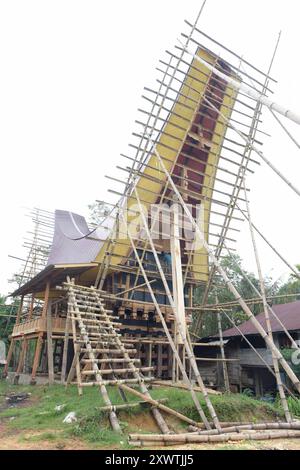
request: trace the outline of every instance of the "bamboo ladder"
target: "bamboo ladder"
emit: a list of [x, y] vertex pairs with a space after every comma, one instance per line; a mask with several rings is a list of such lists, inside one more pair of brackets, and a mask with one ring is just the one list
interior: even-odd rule
[[101, 292], [92, 287], [91, 288], [75, 285], [74, 280], [69, 280], [63, 284], [68, 293], [68, 317], [72, 325], [74, 348], [74, 358], [66, 384], [70, 384], [76, 372], [78, 391], [82, 395], [82, 388], [89, 386], [98, 386], [105, 404], [109, 410], [109, 420], [114, 431], [121, 432], [121, 428], [116, 413], [118, 406], [113, 406], [106, 387], [110, 385], [118, 386], [123, 395], [125, 390], [136, 394], [135, 390], [131, 389], [128, 385], [138, 384], [145, 402], [153, 404], [152, 413], [162, 433], [169, 433], [169, 429], [158, 408], [163, 406], [151, 398], [145, 382], [151, 382], [153, 378], [144, 376], [142, 372], [150, 372], [153, 367], [140, 367], [140, 360], [134, 358], [136, 351], [131, 344], [123, 344], [119, 330], [120, 323], [115, 322], [118, 318], [110, 311], [105, 309], [102, 303]]

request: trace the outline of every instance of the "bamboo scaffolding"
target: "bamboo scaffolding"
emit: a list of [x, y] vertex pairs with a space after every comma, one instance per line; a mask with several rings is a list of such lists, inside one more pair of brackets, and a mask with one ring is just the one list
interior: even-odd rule
[[156, 149], [155, 153], [159, 162], [180, 202], [186, 214], [189, 218], [197, 233], [212, 261], [215, 265], [221, 276], [224, 280], [229, 290], [234, 296], [245, 313], [258, 332], [267, 343], [269, 347], [274, 353], [280, 364], [285, 371], [298, 392], [300, 392], [300, 382], [296, 375], [283, 357], [281, 353], [275, 345], [272, 339], [268, 337], [268, 335], [264, 329], [260, 324], [240, 294], [230, 280], [209, 246], [199, 227], [191, 215], [182, 197], [167, 170]]
[[223, 49], [227, 52], [228, 52], [240, 61], [244, 63], [260, 74], [264, 76], [266, 78], [276, 83], [278, 82], [275, 79], [270, 76], [270, 70], [267, 74], [262, 71], [252, 64], [245, 59], [244, 57], [240, 56], [225, 46], [224, 44], [220, 43], [202, 31], [197, 28], [197, 26], [193, 26], [191, 23], [186, 20], [185, 19], [185, 23], [190, 27], [192, 27], [192, 30], [202, 35], [211, 41], [215, 44]]
[[[202, 75], [206, 76], [208, 75], [204, 71], [200, 71], [194, 66], [189, 64], [189, 62], [188, 62], [183, 59], [181, 59], [181, 63], [187, 66], [190, 66], [191, 69], [193, 69], [199, 73], [200, 72]], [[220, 80], [218, 76], [214, 76], [214, 81], [224, 88], [226, 87], [226, 80], [225, 82]], [[236, 101], [240, 103], [240, 104], [253, 111], [253, 107], [247, 103], [243, 101], [239, 100]], [[255, 98], [249, 96], [247, 93], [243, 93], [243, 89], [239, 90], [241, 96], [243, 96], [250, 100]], [[167, 50], [166, 49], [166, 53], [171, 56], [177, 59], [178, 57], [173, 53]], [[216, 57], [215, 61], [215, 65], [214, 69], [217, 65], [219, 65], [218, 61], [219, 57]], [[182, 52], [184, 50], [182, 47], [176, 46], [175, 47], [175, 48]], [[255, 88], [250, 86], [249, 87], [249, 88], [253, 88], [255, 91]], [[238, 73], [242, 73], [241, 69]], [[204, 50], [202, 49], [207, 50], [206, 48], [201, 49]], [[214, 55], [216, 54], [209, 52]], [[210, 71], [215, 71], [210, 69]], [[224, 74], [227, 78], [228, 76]], [[216, 87], [211, 87], [214, 88]]]
[[[216, 251], [216, 257], [219, 258], [224, 244], [224, 238], [228, 232], [229, 228], [233, 215], [233, 207], [235, 207], [237, 200], [237, 198], [242, 188], [242, 179], [245, 175], [245, 171], [242, 167], [243, 165], [246, 169], [249, 161], [247, 158], [251, 156], [252, 149], [253, 148], [249, 147], [245, 149], [243, 159], [237, 175], [236, 186], [233, 192], [231, 200], [231, 204], [227, 210], [223, 228], [222, 229], [219, 242], [219, 245]], [[259, 102], [258, 102], [252, 119], [249, 136], [249, 139], [252, 140], [255, 136], [258, 129], [259, 120], [259, 116], [262, 106]], [[206, 303], [214, 274], [215, 274], [215, 268], [211, 270], [205, 292], [203, 298], [203, 303]], [[280, 38], [279, 36], [269, 65], [268, 74], [270, 74], [275, 58], [277, 51]], [[194, 326], [196, 330], [199, 328], [201, 319], [199, 319]], [[264, 84], [265, 88], [268, 82], [267, 77]]]
[[[186, 336], [180, 319], [176, 314], [176, 310], [172, 296], [167, 282], [159, 259], [150, 234], [145, 216], [142, 210], [141, 202], [136, 188], [134, 188], [134, 193], [137, 201], [140, 208], [141, 213], [141, 217], [143, 224], [145, 230], [155, 258], [157, 265], [159, 271], [171, 306], [175, 316], [177, 323], [178, 332], [183, 343], [186, 349], [187, 354], [198, 384], [201, 389], [209, 411], [216, 428], [219, 428], [219, 422], [212, 404], [206, 390], [200, 374], [191, 348]], [[176, 354], [176, 359], [178, 363], [183, 366], [181, 372], [186, 370], [183, 365], [178, 354]], [[187, 380], [188, 380], [186, 373], [185, 375]]]
[[[137, 260], [139, 264], [141, 272], [144, 278], [151, 296], [153, 302], [155, 306], [165, 332], [172, 350], [177, 360], [179, 366], [182, 373], [183, 379], [187, 386], [190, 391], [191, 395], [197, 410], [201, 418], [207, 429], [210, 429], [210, 426], [202, 409], [198, 399], [191, 383], [187, 375], [184, 367], [173, 340], [171, 336], [163, 315], [158, 304], [150, 283], [149, 282], [147, 275], [144, 269], [142, 261], [141, 261], [133, 240], [130, 233], [128, 233], [128, 236]], [[124, 221], [124, 218], [122, 211], [120, 214]]]
[[[136, 368], [135, 363], [131, 359], [125, 347], [119, 337], [116, 334], [115, 339], [116, 348], [117, 346], [122, 352], [123, 356], [128, 362], [129, 367], [135, 379], [139, 386], [144, 397], [151, 398], [150, 394], [144, 382], [148, 379], [141, 376], [138, 368]], [[155, 419], [159, 427], [163, 433], [168, 433], [169, 429], [165, 421], [157, 408], [153, 408], [152, 412]], [[92, 289], [92, 292], [95, 297], [95, 299], [102, 311], [102, 314], [106, 315], [106, 312], [101, 302], [99, 297], [94, 289]]]
[[181, 43], [181, 45], [186, 52], [193, 57], [203, 65], [205, 65], [208, 69], [213, 71], [216, 75], [223, 79], [238, 91], [241, 90], [254, 99], [270, 109], [282, 115], [291, 120], [297, 124], [300, 124], [300, 116], [288, 109], [287, 109], [271, 100], [262, 95], [258, 92], [242, 82], [238, 82], [234, 79], [223, 73], [207, 62], [201, 58], [190, 51], [188, 49], [185, 45]]

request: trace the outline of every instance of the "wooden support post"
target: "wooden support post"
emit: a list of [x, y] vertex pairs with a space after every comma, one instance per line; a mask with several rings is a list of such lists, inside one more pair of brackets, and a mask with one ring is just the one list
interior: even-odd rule
[[32, 371], [31, 379], [31, 383], [34, 384], [37, 371], [39, 365], [42, 347], [43, 341], [43, 334], [42, 332], [38, 334], [34, 357]]
[[[152, 343], [149, 343], [148, 348], [148, 366], [151, 367], [152, 365]], [[151, 376], [151, 372], [150, 370], [148, 374], [149, 376], [150, 378]]]
[[[185, 312], [184, 291], [182, 271], [181, 256], [180, 241], [179, 222], [180, 224], [179, 215], [179, 204], [173, 204], [173, 219], [171, 227], [171, 234], [170, 243], [172, 263], [172, 277], [173, 297], [175, 306], [177, 313], [177, 318], [175, 321], [181, 323], [183, 327], [183, 331], [184, 337], [186, 334], [186, 323]], [[183, 340], [181, 336], [177, 330], [177, 344], [179, 345], [183, 344]]]
[[66, 385], [69, 385], [73, 380], [75, 375], [76, 369], [76, 365], [78, 361], [80, 352], [80, 348], [81, 349], [79, 345], [75, 345], [74, 354], [74, 355], [70, 369], [68, 375], [66, 382]]
[[19, 374], [23, 372], [25, 358], [28, 342], [29, 341], [25, 338], [23, 338], [22, 342], [22, 346], [20, 352], [19, 360], [18, 365], [16, 371], [16, 381], [18, 381]]
[[48, 365], [48, 369], [49, 385], [53, 385], [54, 383], [54, 371], [53, 350], [52, 329], [52, 319], [51, 304], [52, 302], [48, 300], [47, 311], [47, 323], [46, 321], [47, 327], [47, 351]]
[[[14, 350], [15, 350], [16, 342], [14, 339], [11, 339], [11, 341], [7, 356], [6, 363], [3, 373], [4, 378], [6, 375], [7, 377], [8, 370], [12, 357]], [[15, 325], [18, 325], [20, 322], [21, 315], [24, 301], [24, 294], [21, 298], [17, 314], [16, 319]]]
[[161, 378], [162, 374], [162, 346], [163, 345], [159, 344], [157, 346], [157, 376]]
[[15, 348], [15, 341], [16, 340], [12, 339], [11, 340], [7, 356], [6, 361], [6, 362], [3, 373], [3, 377], [6, 377], [8, 373], [8, 369], [12, 358], [13, 352]]
[[62, 365], [61, 374], [61, 383], [65, 383], [66, 377], [67, 359], [68, 355], [69, 335], [69, 330], [71, 326], [71, 322], [69, 312], [67, 312], [67, 314], [65, 328], [64, 342], [63, 351]]

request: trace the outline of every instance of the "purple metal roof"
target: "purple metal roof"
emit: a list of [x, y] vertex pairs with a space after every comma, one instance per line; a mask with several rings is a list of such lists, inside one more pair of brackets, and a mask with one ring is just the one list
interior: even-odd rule
[[[284, 304], [273, 305], [273, 309], [276, 314], [287, 330], [291, 331], [296, 330], [300, 330], [300, 301], [295, 301], [295, 302]], [[238, 326], [244, 335], [251, 335], [258, 334], [257, 330], [253, 325], [250, 320], [249, 320]], [[274, 332], [284, 331], [278, 321], [270, 311], [270, 319], [273, 333]], [[239, 330], [238, 332], [236, 328], [231, 328], [223, 332], [223, 336], [227, 338], [229, 337], [240, 336]], [[256, 318], [266, 331], [266, 324], [264, 312], [262, 312], [256, 316]]]
[[88, 263], [94, 261], [100, 249], [103, 244], [103, 240], [107, 238], [108, 231], [98, 229], [90, 237], [86, 238], [84, 237], [91, 232], [84, 217], [68, 211], [56, 210], [55, 213], [55, 227], [53, 241], [47, 265], [66, 264]]

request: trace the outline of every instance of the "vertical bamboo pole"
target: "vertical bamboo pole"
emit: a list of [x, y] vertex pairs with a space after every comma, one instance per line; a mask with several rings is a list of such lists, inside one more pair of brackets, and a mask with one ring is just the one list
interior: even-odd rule
[[[222, 366], [224, 382], [225, 390], [228, 393], [230, 393], [230, 388], [228, 372], [227, 365], [225, 360], [226, 358], [225, 353], [223, 336], [221, 318], [220, 312], [218, 310], [217, 315], [217, 317], [218, 329], [220, 341], [220, 348], [222, 360]], [[218, 303], [218, 301], [216, 298], [216, 303]]]
[[61, 383], [65, 383], [66, 377], [67, 359], [68, 355], [69, 335], [69, 331], [71, 326], [71, 322], [69, 312], [67, 311], [65, 327], [64, 341], [63, 352], [62, 364], [61, 377]]
[[[263, 302], [264, 314], [265, 315], [268, 337], [273, 341], [272, 327], [271, 325], [268, 306], [266, 298], [266, 293], [264, 281], [261, 266], [259, 255], [253, 228], [251, 222], [251, 214], [249, 201], [246, 188], [245, 179], [245, 174], [243, 177], [243, 185], [245, 197], [246, 207], [248, 215], [249, 221], [249, 226], [253, 248], [255, 257], [258, 274], [259, 278], [260, 289], [262, 297]], [[275, 373], [277, 385], [282, 405], [285, 415], [287, 422], [291, 422], [292, 420], [289, 410], [288, 405], [282, 383], [279, 366], [278, 360], [274, 352], [271, 350], [273, 365]]]

